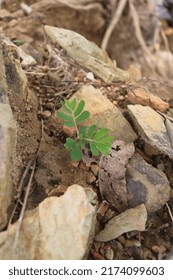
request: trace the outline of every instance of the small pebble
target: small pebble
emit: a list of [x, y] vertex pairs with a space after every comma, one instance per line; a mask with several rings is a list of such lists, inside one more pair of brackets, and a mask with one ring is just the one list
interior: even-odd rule
[[156, 256], [155, 258], [151, 251], [147, 248], [144, 248], [143, 251], [143, 256], [145, 260], [149, 259], [150, 260], [156, 260]]
[[158, 245], [153, 245], [151, 248], [152, 252], [156, 253], [160, 253], [159, 252], [160, 249]]
[[137, 240], [133, 239], [129, 240], [131, 239], [128, 240], [128, 238], [125, 243], [125, 246], [128, 247], [136, 246], [137, 247], [141, 247], [141, 243]]
[[122, 235], [118, 237], [118, 240], [123, 246], [126, 242], [126, 240], [124, 236]]
[[165, 170], [165, 165], [162, 163], [161, 163], [157, 164], [158, 171], [159, 170], [164, 172]]
[[101, 242], [97, 241], [95, 241], [94, 244], [94, 248], [96, 252], [98, 252], [102, 244]]
[[91, 171], [95, 174], [93, 175], [97, 176], [99, 169], [99, 168], [98, 164], [92, 164], [91, 167]]
[[51, 115], [51, 112], [47, 110], [45, 110], [44, 112], [43, 110], [42, 116], [44, 119], [48, 119]]
[[54, 107], [54, 103], [53, 102], [49, 102], [45, 104], [45, 108], [50, 109], [48, 110], [52, 110]]
[[88, 184], [91, 184], [95, 182], [96, 180], [96, 179], [95, 175], [91, 172], [90, 171], [87, 173], [87, 177], [86, 180]]
[[97, 211], [97, 219], [100, 220], [102, 219], [109, 208], [109, 203], [106, 201], [102, 201], [100, 205], [98, 210]]
[[117, 105], [119, 103], [115, 100], [114, 99], [112, 103], [115, 105]]
[[113, 260], [114, 256], [114, 250], [113, 252], [112, 248], [110, 248], [106, 250], [105, 254], [105, 258], [108, 260]]
[[117, 97], [117, 100], [120, 101], [124, 101], [125, 97], [122, 95], [121, 95]]
[[102, 256], [104, 257], [105, 255], [105, 250], [101, 247], [99, 251]]

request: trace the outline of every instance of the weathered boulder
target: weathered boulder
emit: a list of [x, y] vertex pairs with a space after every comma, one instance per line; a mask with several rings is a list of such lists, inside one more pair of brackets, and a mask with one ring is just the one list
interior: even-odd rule
[[[28, 259], [32, 260], [34, 259], [65, 260], [79, 260], [85, 258], [87, 254], [93, 239], [94, 229], [96, 217], [95, 213], [96, 209], [96, 203], [95, 206], [93, 200], [96, 195], [91, 195], [91, 190], [90, 193], [90, 200], [86, 193], [82, 187], [78, 185], [73, 185], [60, 197], [50, 197], [41, 202], [38, 207], [33, 210], [26, 212], [15, 248], [14, 247], [14, 239], [18, 224], [17, 222], [9, 227], [8, 231], [0, 233], [0, 259]], [[92, 204], [89, 202], [92, 197]]]

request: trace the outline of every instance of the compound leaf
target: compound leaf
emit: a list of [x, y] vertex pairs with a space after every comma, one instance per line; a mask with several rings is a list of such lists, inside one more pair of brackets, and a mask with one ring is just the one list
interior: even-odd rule
[[82, 159], [82, 153], [79, 146], [76, 144], [75, 145], [73, 149], [70, 153], [70, 156], [72, 160], [77, 160], [78, 161]]
[[109, 130], [107, 128], [103, 128], [101, 129], [100, 129], [96, 132], [94, 136], [94, 140], [99, 140], [106, 136]]
[[98, 143], [95, 143], [96, 148], [102, 153], [105, 155], [108, 155], [109, 153], [110, 147], [111, 146], [100, 143], [96, 142]]
[[82, 126], [79, 130], [79, 134], [80, 138], [86, 137], [85, 136], [87, 127], [86, 126]]
[[72, 114], [72, 113], [71, 109], [67, 108], [66, 104], [65, 104], [62, 100], [61, 105], [64, 110], [65, 111], [70, 114]]
[[82, 112], [76, 119], [76, 122], [80, 122], [84, 121], [89, 118], [90, 114], [88, 111], [86, 111]]
[[89, 143], [90, 149], [92, 153], [93, 156], [99, 156], [100, 153], [96, 146], [94, 142], [90, 141]]
[[67, 138], [66, 140], [66, 144], [64, 145], [65, 147], [68, 151], [74, 148], [75, 144], [76, 144], [74, 140], [71, 138]]
[[76, 99], [72, 99], [74, 100], [65, 100], [65, 102], [69, 108], [70, 108], [73, 112], [76, 106]]
[[88, 142], [88, 141], [84, 139], [82, 139], [79, 141], [79, 145], [82, 149]]
[[112, 136], [105, 136], [105, 137], [99, 140], [98, 141], [106, 145], [108, 145], [112, 146], [113, 138]]
[[97, 126], [95, 125], [93, 125], [89, 127], [88, 131], [87, 138], [92, 138], [96, 130]]
[[74, 116], [76, 117], [80, 115], [83, 110], [84, 106], [85, 106], [85, 102], [82, 100], [81, 100], [78, 105], [74, 112]]
[[74, 127], [75, 125], [74, 121], [67, 121], [63, 123], [65, 124], [64, 125], [68, 127]]
[[73, 117], [62, 112], [59, 111], [56, 113], [58, 117], [66, 121], [72, 121], [73, 119]]

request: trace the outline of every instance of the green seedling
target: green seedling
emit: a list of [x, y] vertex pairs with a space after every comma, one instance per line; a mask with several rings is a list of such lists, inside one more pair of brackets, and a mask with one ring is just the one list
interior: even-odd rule
[[69, 136], [66, 140], [65, 147], [70, 153], [71, 160], [78, 160], [78, 161], [82, 159], [82, 149], [88, 144], [90, 148], [91, 152], [93, 156], [98, 156], [101, 154], [108, 155], [113, 141], [113, 137], [108, 135], [108, 128], [102, 128], [98, 129], [96, 125], [91, 125], [90, 127], [84, 126], [79, 125], [90, 117], [90, 113], [84, 110], [85, 104], [84, 100], [81, 100], [77, 105], [76, 99], [71, 100], [65, 100], [61, 102], [62, 107], [62, 111], [58, 111], [56, 114], [62, 121], [65, 126], [70, 127], [74, 127], [76, 131], [76, 135], [75, 139], [69, 138]]

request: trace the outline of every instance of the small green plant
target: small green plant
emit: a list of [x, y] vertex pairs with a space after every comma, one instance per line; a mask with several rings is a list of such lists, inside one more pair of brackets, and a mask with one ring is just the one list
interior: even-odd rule
[[100, 152], [107, 156], [112, 145], [113, 140], [112, 136], [108, 136], [108, 129], [104, 128], [98, 129], [96, 125], [93, 125], [89, 127], [85, 126], [79, 126], [80, 123], [84, 121], [90, 117], [90, 113], [88, 111], [84, 111], [85, 103], [82, 99], [77, 105], [76, 99], [70, 100], [65, 100], [61, 102], [62, 107], [63, 111], [59, 111], [56, 113], [59, 118], [62, 119], [64, 125], [68, 127], [74, 127], [76, 131], [76, 138], [74, 139], [68, 137], [66, 140], [65, 147], [70, 153], [71, 160], [82, 160], [82, 150], [88, 143], [93, 156], [99, 156]]

